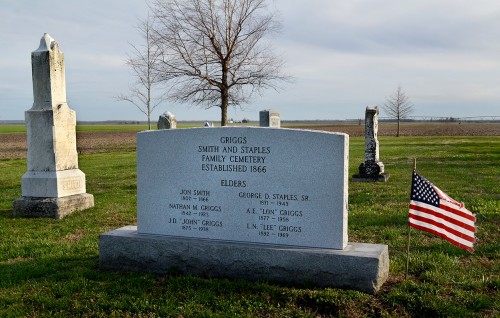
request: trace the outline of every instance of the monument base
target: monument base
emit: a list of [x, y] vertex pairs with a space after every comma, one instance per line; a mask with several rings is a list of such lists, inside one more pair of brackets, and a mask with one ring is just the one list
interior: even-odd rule
[[205, 277], [222, 277], [255, 281], [266, 281], [309, 286], [346, 288], [374, 294], [388, 278], [389, 266], [388, 246], [362, 243], [351, 243], [343, 250], [312, 248], [265, 244], [247, 243], [143, 234], [137, 234], [137, 226], [127, 226], [100, 235], [99, 244], [99, 265], [102, 270], [132, 271], [162, 273], [176, 272]]
[[92, 194], [84, 193], [64, 197], [54, 198], [28, 197], [24, 196], [13, 201], [13, 215], [17, 217], [38, 218], [42, 217], [60, 219], [76, 211], [84, 210], [94, 206], [94, 198]]
[[22, 193], [23, 197], [40, 197], [38, 198], [66, 197], [87, 192], [86, 191], [86, 186], [85, 175], [81, 170], [77, 169], [62, 170], [60, 171], [28, 171], [22, 176], [21, 183]]
[[352, 181], [355, 182], [387, 182], [390, 176], [390, 174], [384, 173], [382, 174], [376, 175], [374, 176], [372, 175], [356, 174], [352, 176]]

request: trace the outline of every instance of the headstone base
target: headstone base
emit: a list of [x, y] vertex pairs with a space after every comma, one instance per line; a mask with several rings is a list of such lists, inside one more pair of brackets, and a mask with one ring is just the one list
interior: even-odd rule
[[374, 175], [368, 175], [356, 174], [352, 176], [352, 181], [355, 182], [387, 182], [390, 177], [390, 174], [386, 173], [383, 173], [383, 174], [372, 176]]
[[211, 278], [222, 277], [255, 281], [266, 281], [307, 286], [347, 288], [373, 294], [379, 289], [388, 277], [389, 265], [388, 246], [362, 243], [351, 243], [343, 250], [338, 250], [315, 248], [306, 248], [277, 245], [223, 241], [144, 234], [137, 234], [137, 226], [128, 226], [116, 230], [101, 234], [99, 242], [99, 259], [100, 269], [105, 270], [132, 271], [162, 273], [177, 272]]
[[94, 198], [92, 194], [84, 193], [64, 197], [54, 198], [26, 197], [24, 196], [13, 201], [13, 215], [16, 217], [38, 218], [42, 217], [60, 219], [76, 211], [84, 210], [94, 206]]
[[22, 176], [21, 183], [22, 193], [23, 197], [37, 197], [39, 198], [66, 197], [87, 192], [86, 191], [86, 186], [85, 175], [80, 169], [68, 169], [70, 170], [52, 171], [28, 171]]

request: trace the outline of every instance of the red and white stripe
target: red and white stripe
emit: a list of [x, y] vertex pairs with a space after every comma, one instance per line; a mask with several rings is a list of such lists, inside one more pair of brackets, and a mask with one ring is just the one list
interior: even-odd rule
[[411, 200], [410, 204], [409, 225], [418, 229], [432, 233], [441, 237], [447, 240], [451, 243], [472, 253], [475, 240], [475, 231], [476, 233], [475, 223], [476, 219], [472, 213], [461, 204], [452, 199], [434, 186], [441, 200], [439, 208], [422, 202]]

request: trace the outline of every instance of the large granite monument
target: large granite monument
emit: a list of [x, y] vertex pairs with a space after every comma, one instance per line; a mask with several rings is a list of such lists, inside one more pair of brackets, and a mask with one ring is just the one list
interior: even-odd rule
[[312, 284], [318, 286], [351, 288], [371, 293], [376, 292], [387, 278], [389, 262], [387, 245], [348, 242], [347, 227], [348, 169], [348, 134], [286, 129], [244, 127], [223, 127], [215, 129], [189, 129], [140, 132], [137, 137], [137, 198], [138, 220], [137, 226], [127, 226], [101, 235], [99, 249], [100, 269], [146, 271], [164, 273], [174, 270], [200, 276], [272, 281], [299, 284]]
[[94, 205], [94, 200], [91, 194], [86, 193], [86, 187], [85, 174], [78, 167], [78, 158], [76, 146], [76, 113], [68, 107], [66, 100], [64, 57], [57, 44], [46, 32], [40, 42], [39, 48], [31, 54], [34, 102], [32, 108], [25, 112], [28, 151], [27, 158], [28, 170], [22, 177], [22, 197], [13, 202], [13, 215], [24, 217], [44, 217], [61, 218], [72, 212], [89, 208]]
[[389, 179], [390, 175], [384, 172], [384, 165], [379, 157], [379, 144], [377, 136], [378, 134], [378, 117], [379, 111], [377, 106], [372, 107], [366, 107], [365, 116], [365, 161], [359, 165], [359, 173], [354, 175], [352, 179], [355, 182], [385, 182]]

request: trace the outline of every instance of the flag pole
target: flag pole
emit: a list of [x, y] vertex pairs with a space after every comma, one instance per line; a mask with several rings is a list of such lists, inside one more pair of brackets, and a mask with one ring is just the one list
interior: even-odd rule
[[[405, 276], [405, 280], [407, 279], [409, 268], [409, 258], [410, 244], [410, 240], [411, 236], [410, 235], [411, 231], [411, 227], [409, 223], [408, 224], [408, 234], [407, 249], [406, 268]], [[416, 158], [414, 158], [413, 167], [413, 172], [416, 172]]]

